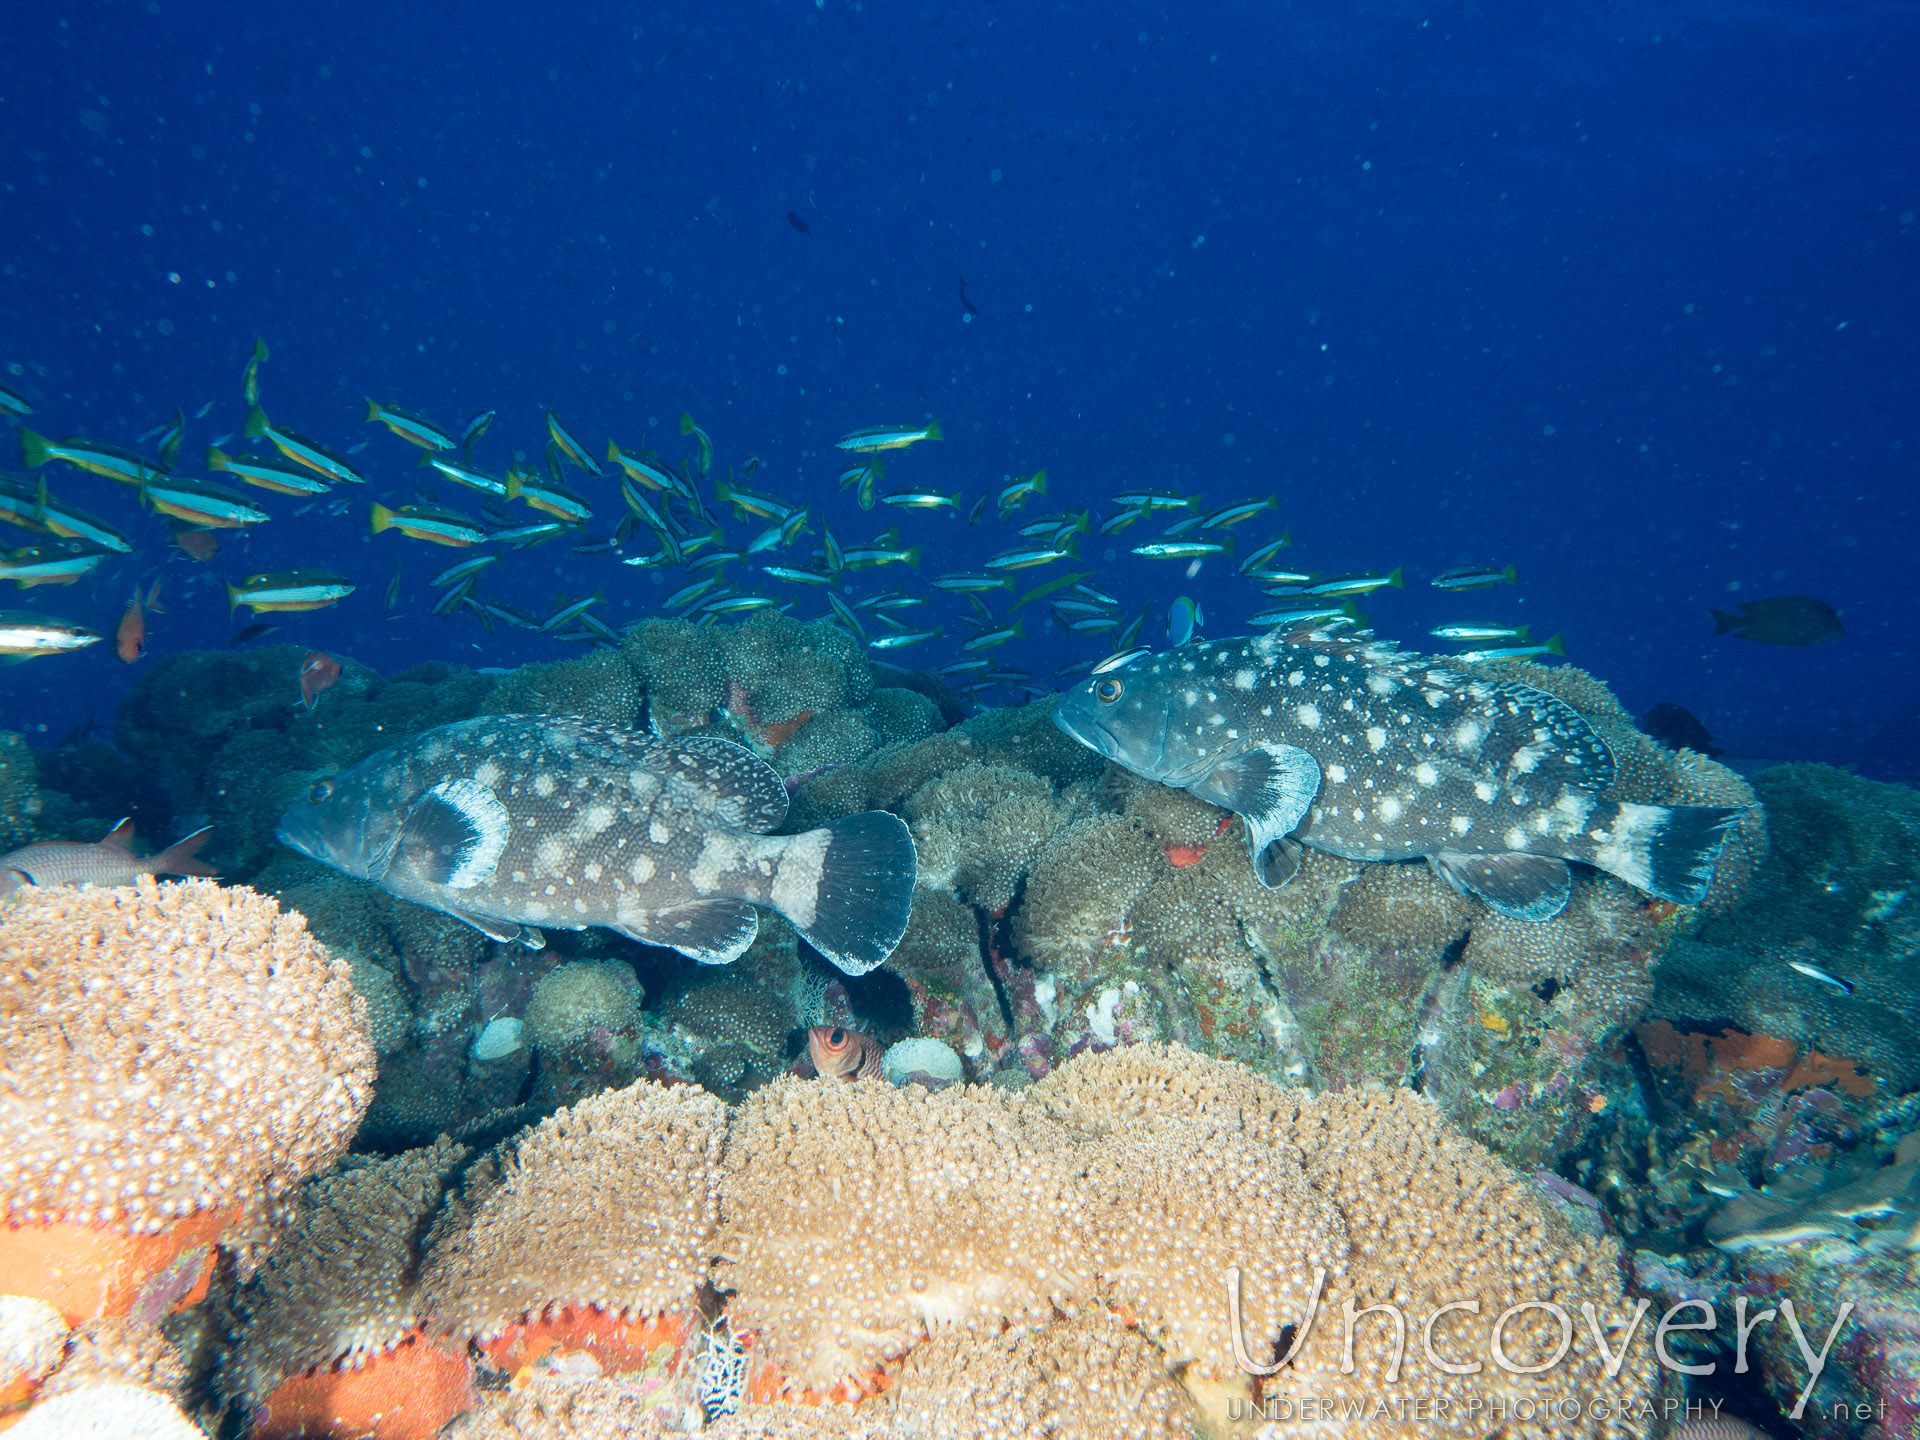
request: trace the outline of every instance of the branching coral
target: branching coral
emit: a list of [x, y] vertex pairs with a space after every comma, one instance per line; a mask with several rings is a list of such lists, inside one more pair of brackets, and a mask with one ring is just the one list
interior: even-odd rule
[[527, 1315], [570, 1304], [645, 1316], [685, 1308], [704, 1278], [719, 1210], [719, 1161], [726, 1134], [726, 1110], [719, 1100], [693, 1087], [668, 1087], [642, 1081], [622, 1090], [602, 1093], [549, 1117], [519, 1141], [498, 1184], [476, 1187], [435, 1236], [421, 1287], [427, 1313], [441, 1330], [467, 1336], [494, 1336]]

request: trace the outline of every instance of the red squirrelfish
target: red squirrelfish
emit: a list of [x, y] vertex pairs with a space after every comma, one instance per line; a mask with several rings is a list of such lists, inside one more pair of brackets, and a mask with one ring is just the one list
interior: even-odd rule
[[217, 871], [195, 857], [211, 833], [211, 825], [191, 833], [158, 854], [142, 858], [133, 853], [134, 828], [131, 819], [124, 819], [112, 828], [100, 843], [58, 842], [35, 843], [0, 856], [0, 897], [9, 894], [23, 884], [46, 886], [83, 885], [117, 886], [129, 884], [140, 875], [217, 875]]
[[319, 694], [333, 685], [343, 670], [338, 659], [324, 652], [310, 650], [303, 659], [298, 678], [301, 705], [308, 710], [314, 709]]
[[808, 1033], [809, 1054], [815, 1069], [822, 1078], [856, 1080], [879, 1077], [884, 1047], [866, 1034], [839, 1026], [812, 1026]]

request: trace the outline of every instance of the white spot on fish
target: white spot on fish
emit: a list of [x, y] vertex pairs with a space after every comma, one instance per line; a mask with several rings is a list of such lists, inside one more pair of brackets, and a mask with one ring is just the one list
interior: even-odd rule
[[629, 874], [636, 883], [644, 885], [652, 878], [655, 872], [655, 863], [651, 857], [643, 854], [636, 857], [629, 867]]
[[1234, 676], [1234, 686], [1241, 691], [1250, 691], [1256, 683], [1257, 673], [1254, 669], [1249, 668], [1240, 670]]
[[1450, 827], [1456, 835], [1465, 836], [1473, 827], [1473, 821], [1470, 817], [1462, 815], [1455, 815], [1450, 821]]
[[1477, 797], [1484, 802], [1491, 803], [1496, 797], [1498, 790], [1494, 784], [1485, 780], [1474, 781], [1474, 789]]
[[671, 832], [668, 826], [658, 819], [654, 819], [649, 825], [649, 837], [654, 844], [661, 845], [667, 844], [671, 837]]
[[1479, 722], [1470, 718], [1461, 721], [1454, 729], [1450, 738], [1454, 747], [1463, 753], [1471, 753], [1479, 746], [1486, 733], [1486, 728]]
[[539, 871], [549, 874], [558, 873], [564, 868], [571, 855], [571, 847], [559, 836], [549, 836], [541, 840], [535, 848], [536, 867]]
[[1431, 763], [1423, 761], [1416, 766], [1413, 773], [1416, 780], [1420, 785], [1429, 787], [1438, 783], [1439, 773]]
[[1288, 682], [1290, 686], [1297, 687], [1303, 685], [1305, 680], [1305, 675], [1303, 671], [1299, 670], [1295, 670], [1290, 673], [1288, 677]]
[[1385, 747], [1387, 739], [1387, 731], [1382, 727], [1375, 726], [1367, 728], [1366, 735], [1370, 749], [1376, 753]]
[[1296, 718], [1299, 724], [1308, 729], [1318, 729], [1321, 722], [1320, 712], [1316, 706], [1310, 703], [1304, 703], [1297, 707]]
[[1329, 764], [1326, 770], [1327, 777], [1332, 782], [1337, 784], [1346, 782], [1348, 773], [1345, 767], [1337, 764]]
[[533, 789], [535, 794], [543, 799], [551, 796], [556, 788], [554, 778], [551, 773], [542, 771], [536, 774], [533, 779]]
[[498, 783], [502, 776], [501, 768], [497, 763], [489, 759], [476, 768], [472, 777], [474, 781], [483, 786], [491, 788]]
[[588, 862], [583, 868], [582, 872], [586, 880], [590, 882], [597, 882], [602, 878], [603, 868], [598, 862]]
[[802, 931], [812, 925], [816, 917], [820, 883], [826, 856], [833, 834], [825, 828], [800, 834], [785, 841], [769, 896], [770, 904]]
[[1529, 849], [1530, 841], [1526, 831], [1520, 826], [1516, 825], [1509, 828], [1504, 837], [1505, 844], [1509, 850], [1523, 851]]
[[1378, 807], [1378, 813], [1381, 819], [1390, 822], [1396, 821], [1402, 815], [1404, 808], [1403, 803], [1399, 797], [1387, 797], [1381, 801]]

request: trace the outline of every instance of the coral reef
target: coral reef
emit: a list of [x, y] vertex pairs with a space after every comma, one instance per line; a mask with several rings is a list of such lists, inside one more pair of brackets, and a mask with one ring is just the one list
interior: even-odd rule
[[456, 1170], [468, 1158], [467, 1148], [445, 1138], [429, 1147], [381, 1159], [349, 1157], [329, 1173], [306, 1180], [265, 1264], [231, 1301], [233, 1342], [223, 1355], [219, 1389], [228, 1404], [264, 1401], [283, 1376], [344, 1361], [359, 1362], [395, 1347], [420, 1321], [417, 1286], [422, 1240]]
[[[1136, 1390], [1143, 1367], [1142, 1343], [1158, 1351], [1161, 1374], [1176, 1374], [1190, 1403], [1218, 1423], [1251, 1394], [1227, 1329], [1220, 1286], [1236, 1275], [1243, 1291], [1244, 1344], [1254, 1357], [1272, 1357], [1291, 1326], [1310, 1332], [1292, 1363], [1310, 1389], [1363, 1400], [1386, 1391], [1376, 1354], [1358, 1381], [1343, 1369], [1338, 1331], [1307, 1324], [1314, 1274], [1332, 1277], [1326, 1297], [1415, 1309], [1475, 1299], [1490, 1318], [1510, 1305], [1546, 1301], [1619, 1315], [1625, 1304], [1610, 1244], [1575, 1234], [1547, 1198], [1473, 1143], [1461, 1139], [1427, 1101], [1359, 1091], [1314, 1098], [1180, 1048], [1130, 1047], [1078, 1059], [1018, 1097], [984, 1086], [930, 1095], [869, 1084], [824, 1086], [783, 1080], [750, 1100], [734, 1124], [715, 1282], [731, 1292], [735, 1324], [756, 1330], [770, 1368], [749, 1392], [860, 1394], [898, 1385], [899, 1403], [925, 1406], [929, 1424], [946, 1413], [938, 1373], [977, 1363], [1004, 1371], [1025, 1343], [1015, 1334], [996, 1356], [991, 1339], [1006, 1323], [1047, 1327], [1057, 1310], [1129, 1317], [1133, 1338], [1107, 1352]], [[1652, 1393], [1650, 1355], [1630, 1355], [1615, 1379], [1594, 1353], [1569, 1354], [1553, 1383], [1624, 1402]], [[1536, 1401], [1550, 1393], [1536, 1375], [1481, 1376], [1471, 1393]], [[1451, 1394], [1458, 1404], [1469, 1390], [1428, 1360], [1407, 1362], [1418, 1393]], [[1513, 1325], [1506, 1341], [1552, 1350], [1539, 1326]], [[1026, 1351], [1030, 1373], [1017, 1387], [1048, 1384], [1045, 1354]], [[1461, 1429], [1380, 1428], [1368, 1434], [1480, 1433], [1463, 1417]], [[844, 1244], [845, 1215], [860, 1215], [862, 1245]], [[908, 1378], [929, 1398], [909, 1402]]]
[[299, 916], [283, 914], [272, 898], [199, 880], [161, 886], [147, 879], [126, 889], [24, 890], [0, 916], [0, 1067], [10, 1076], [16, 1102], [0, 1113], [0, 1197], [14, 1226], [74, 1222], [148, 1234], [205, 1211], [259, 1219], [271, 1215], [302, 1176], [324, 1167], [344, 1150], [369, 1099], [374, 1063], [362, 1005], [351, 989], [348, 966], [314, 941]]
[[25, 844], [35, 836], [37, 822], [43, 808], [38, 789], [38, 770], [32, 753], [23, 737], [14, 732], [0, 731], [0, 853]]
[[[1765, 770], [1752, 782], [1767, 810], [1774, 846], [1772, 860], [1757, 873], [1751, 896], [1737, 911], [1712, 918], [1674, 945], [1661, 964], [1651, 1013], [1676, 1022], [1719, 1019], [1746, 1031], [1856, 1059], [1893, 1094], [1920, 1084], [1920, 1031], [1912, 957], [1920, 942], [1920, 797], [1909, 787], [1872, 782], [1820, 765], [1785, 765]], [[1850, 983], [1850, 994], [1789, 968], [1798, 961]]]
[[719, 1216], [718, 1169], [728, 1121], [721, 1102], [695, 1089], [642, 1082], [598, 1095], [545, 1119], [518, 1142], [497, 1178], [471, 1172], [459, 1204], [442, 1217], [420, 1285], [434, 1327], [463, 1336], [496, 1337], [514, 1323], [552, 1307], [588, 1306], [636, 1317], [685, 1310], [705, 1276], [709, 1247]]
[[585, 657], [546, 664], [527, 664], [501, 679], [481, 704], [482, 713], [568, 714], [623, 727], [635, 726], [642, 717], [646, 691], [643, 683], [619, 652], [597, 651]]

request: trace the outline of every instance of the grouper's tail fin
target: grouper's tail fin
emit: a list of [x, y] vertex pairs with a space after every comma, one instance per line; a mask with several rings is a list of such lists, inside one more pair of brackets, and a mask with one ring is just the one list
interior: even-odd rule
[[813, 948], [847, 974], [862, 974], [887, 960], [907, 928], [916, 876], [915, 847], [906, 823], [888, 812], [868, 811], [845, 817], [823, 828], [796, 836], [780, 861], [771, 901]]
[[1706, 896], [1725, 833], [1737, 823], [1743, 810], [1729, 807], [1670, 807], [1621, 803], [1598, 806], [1585, 823], [1588, 834], [1602, 833], [1591, 854], [1580, 857], [1657, 898], [1684, 904], [1696, 904]]

